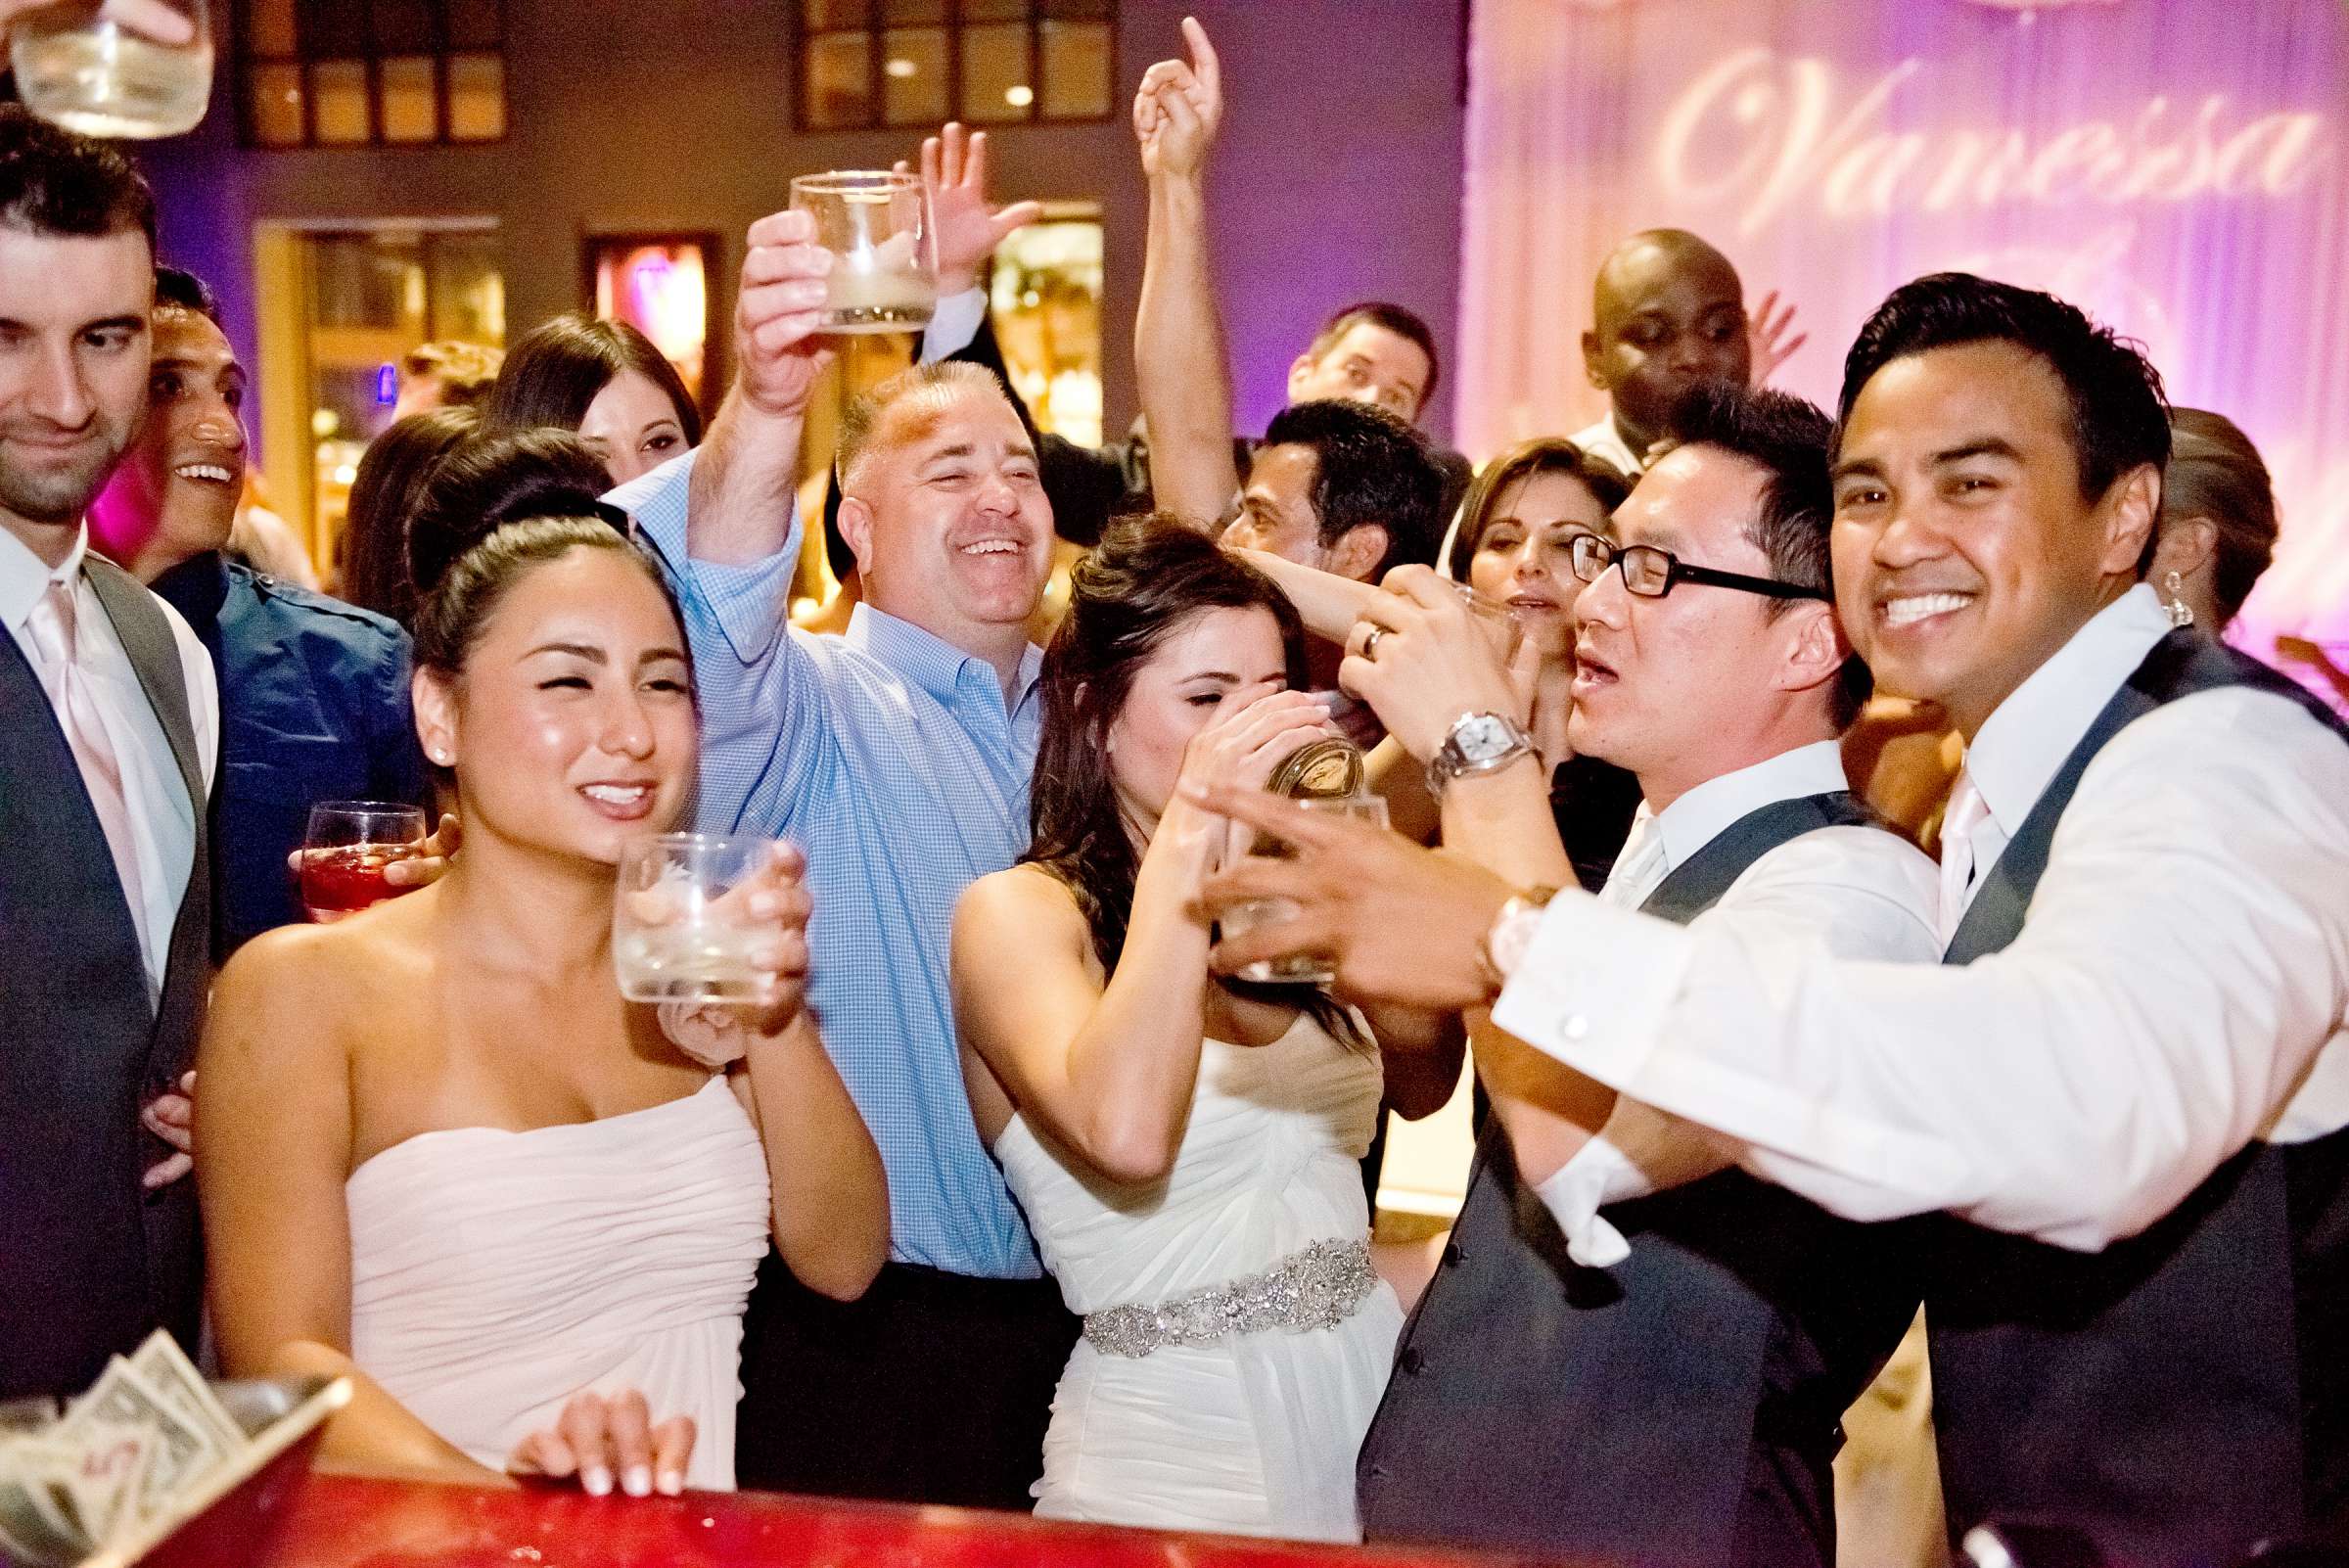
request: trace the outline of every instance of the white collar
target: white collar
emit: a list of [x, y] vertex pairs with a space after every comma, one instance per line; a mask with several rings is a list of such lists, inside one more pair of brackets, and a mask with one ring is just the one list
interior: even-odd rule
[[33, 609], [53, 581], [73, 581], [78, 577], [87, 548], [86, 523], [78, 528], [74, 541], [64, 561], [53, 570], [12, 531], [0, 529], [0, 626], [22, 633]]
[[1849, 790], [1839, 740], [1826, 740], [1799, 747], [1744, 768], [1710, 779], [1684, 793], [1658, 814], [1642, 801], [1636, 818], [1653, 822], [1663, 841], [1667, 872], [1677, 869], [1740, 818], [1759, 808], [1782, 801]]
[[1964, 767], [1998, 828], [2010, 841], [2068, 756], [2120, 686], [2172, 627], [2153, 588], [2142, 582], [2096, 613], [1993, 711], [1964, 754]]

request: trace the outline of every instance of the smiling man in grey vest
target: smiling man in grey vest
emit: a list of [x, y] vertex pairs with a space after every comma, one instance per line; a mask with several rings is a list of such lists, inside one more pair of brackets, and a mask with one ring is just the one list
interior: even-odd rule
[[83, 515], [132, 438], [147, 404], [154, 280], [152, 193], [119, 154], [7, 108], [0, 108], [0, 1397], [76, 1392], [160, 1324], [196, 1350], [199, 1277], [193, 1183], [145, 1179], [184, 1172], [141, 1111], [177, 1084], [192, 1056], [209, 969], [206, 803], [217, 746], [217, 706], [210, 661], [187, 624], [131, 577], [91, 551]]
[[2349, 733], [2294, 685], [2169, 622], [2142, 582], [2169, 441], [2158, 378], [2137, 352], [2051, 296], [1948, 273], [1895, 291], [1848, 357], [1836, 480], [1835, 564], [1843, 622], [1888, 690], [1941, 703], [1969, 744], [1944, 836], [1941, 968], [1787, 956], [1736, 934], [1676, 928], [1560, 894], [1498, 986], [1479, 947], [1509, 890], [1361, 835], [1328, 835], [1285, 879], [1312, 904], [1281, 942], [1341, 952], [1346, 981], [1366, 994], [1468, 1006], [1498, 993], [1496, 1021], [1591, 1082], [1706, 1128], [1749, 1171], [1850, 1218], [1886, 1221], [1916, 1262], [1930, 1330], [1938, 1439], [1953, 1539], [1999, 1514], [2055, 1523], [2132, 1564], [2224, 1561], [2267, 1537], [2340, 1526], [2349, 1490]]

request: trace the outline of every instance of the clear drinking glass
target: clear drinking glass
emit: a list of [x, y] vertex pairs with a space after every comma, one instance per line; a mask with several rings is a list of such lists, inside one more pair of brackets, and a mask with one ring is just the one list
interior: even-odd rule
[[147, 139], [180, 134], [194, 128], [206, 113], [212, 78], [214, 54], [205, 0], [156, 0], [157, 8], [179, 13], [192, 23], [192, 36], [181, 44], [161, 43], [129, 23], [101, 16], [101, 0], [65, 0], [30, 13], [15, 23], [11, 36], [11, 62], [22, 100], [32, 113], [74, 131], [98, 137]]
[[414, 889], [391, 885], [385, 873], [391, 862], [420, 857], [426, 833], [425, 813], [420, 807], [402, 803], [339, 801], [314, 804], [308, 816], [299, 880], [302, 900], [310, 920], [321, 924], [339, 920]]
[[1524, 633], [1522, 625], [1504, 603], [1479, 592], [1468, 583], [1455, 581], [1452, 586], [1462, 599], [1479, 627], [1484, 631], [1504, 667], [1514, 661], [1522, 642]]
[[[1237, 971], [1237, 978], [1260, 983], [1325, 985], [1336, 978], [1335, 966], [1317, 955], [1302, 954], [1283, 959], [1257, 961]], [[1297, 911], [1293, 900], [1275, 898], [1246, 900], [1226, 907], [1219, 917], [1221, 938], [1236, 937], [1259, 925], [1292, 917]], [[1294, 804], [1305, 810], [1367, 821], [1384, 831], [1390, 823], [1385, 800], [1367, 794], [1338, 797], [1299, 797]], [[1245, 854], [1286, 858], [1294, 855], [1294, 847], [1287, 841], [1236, 821], [1230, 824], [1226, 864]]]
[[620, 989], [626, 999], [643, 1002], [740, 1003], [763, 1000], [773, 978], [753, 959], [771, 923], [752, 919], [743, 901], [726, 896], [766, 862], [771, 841], [757, 837], [673, 833], [633, 840], [622, 849], [614, 913], [613, 950]]
[[924, 193], [916, 176], [887, 171], [836, 171], [794, 178], [791, 186], [792, 208], [814, 215], [817, 243], [833, 253], [836, 260], [827, 280], [825, 331], [835, 333], [910, 332], [926, 327], [934, 315], [937, 293], [934, 237]]

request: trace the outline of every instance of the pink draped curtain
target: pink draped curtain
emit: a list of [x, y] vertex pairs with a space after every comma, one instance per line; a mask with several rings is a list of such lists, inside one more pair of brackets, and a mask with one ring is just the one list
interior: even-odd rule
[[1595, 266], [1621, 236], [1647, 226], [1683, 226], [1706, 236], [1736, 261], [1752, 300], [1773, 289], [1796, 303], [1811, 340], [1774, 380], [1832, 407], [1843, 350], [1883, 294], [1914, 274], [1958, 267], [2055, 291], [2148, 346], [2177, 402], [2223, 411], [2248, 431], [2275, 470], [2284, 512], [2284, 543], [2238, 626], [2237, 641], [2266, 657], [2280, 632], [2310, 636], [2349, 666], [2349, 4], [2335, 0], [1475, 0], [1471, 22], [1456, 431], [1479, 458], [1523, 436], [1578, 430], [1604, 410], [1582, 370]]

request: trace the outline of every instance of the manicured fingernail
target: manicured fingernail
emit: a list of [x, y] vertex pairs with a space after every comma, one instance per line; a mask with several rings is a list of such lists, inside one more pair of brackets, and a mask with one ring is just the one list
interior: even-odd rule
[[588, 1467], [581, 1472], [581, 1484], [584, 1491], [591, 1496], [606, 1497], [613, 1489], [613, 1478], [608, 1468], [598, 1465]]
[[680, 1472], [672, 1470], [665, 1470], [658, 1476], [658, 1490], [665, 1496], [677, 1496], [682, 1492], [683, 1478]]
[[623, 1473], [622, 1482], [623, 1491], [630, 1497], [642, 1498], [651, 1495], [653, 1481], [651, 1469], [647, 1464], [630, 1465]]

